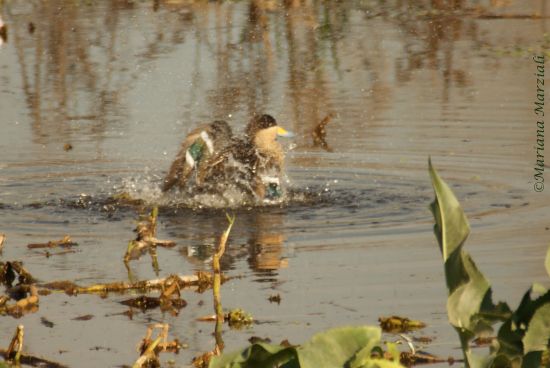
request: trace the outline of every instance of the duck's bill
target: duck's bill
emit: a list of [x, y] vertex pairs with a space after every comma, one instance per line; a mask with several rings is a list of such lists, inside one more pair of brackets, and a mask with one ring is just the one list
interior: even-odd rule
[[281, 137], [288, 137], [286, 138], [294, 137], [294, 133], [283, 128], [279, 126], [278, 125], [277, 131], [277, 135]]

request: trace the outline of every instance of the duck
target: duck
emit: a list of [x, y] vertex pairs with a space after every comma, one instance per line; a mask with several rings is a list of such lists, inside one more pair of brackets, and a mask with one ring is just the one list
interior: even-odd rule
[[223, 150], [231, 141], [233, 137], [233, 133], [231, 128], [227, 122], [223, 120], [216, 120], [211, 123], [202, 125], [196, 128], [188, 134], [182, 143], [179, 151], [171, 165], [169, 170], [163, 181], [162, 188], [162, 192], [166, 192], [176, 186], [183, 190], [187, 186], [193, 172], [197, 173], [201, 170], [210, 157]]
[[210, 157], [200, 169], [197, 175], [197, 183], [202, 186], [213, 183], [217, 186], [233, 185], [246, 194], [265, 202], [279, 199], [282, 195], [281, 183], [285, 156], [283, 148], [277, 140], [278, 137], [292, 137], [293, 133], [279, 125], [275, 118], [268, 114], [254, 115], [245, 128], [244, 137], [234, 137], [226, 147]]

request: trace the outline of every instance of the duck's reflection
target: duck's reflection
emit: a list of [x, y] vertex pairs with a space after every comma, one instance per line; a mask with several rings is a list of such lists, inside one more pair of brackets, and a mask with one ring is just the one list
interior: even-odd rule
[[284, 258], [283, 247], [285, 237], [282, 231], [284, 219], [284, 214], [279, 212], [272, 213], [258, 213], [250, 222], [251, 233], [247, 243], [248, 245], [248, 262], [252, 270], [256, 271], [263, 274], [277, 276], [277, 270], [288, 266], [288, 260]]
[[[236, 214], [236, 220], [224, 255], [221, 260], [221, 270], [228, 270], [236, 268], [239, 261], [246, 260], [250, 267], [258, 277], [256, 281], [275, 281], [278, 275], [278, 270], [288, 266], [288, 261], [285, 257], [284, 243], [286, 239], [284, 231], [284, 223], [287, 212], [283, 209], [255, 209], [247, 211], [241, 211]], [[209, 268], [222, 229], [218, 225], [224, 223], [225, 213], [221, 212], [213, 213], [194, 213], [192, 217], [182, 213], [178, 213], [166, 219], [165, 222], [172, 236], [179, 238], [178, 243], [185, 244], [180, 248], [180, 252], [193, 267], [197, 269]]]

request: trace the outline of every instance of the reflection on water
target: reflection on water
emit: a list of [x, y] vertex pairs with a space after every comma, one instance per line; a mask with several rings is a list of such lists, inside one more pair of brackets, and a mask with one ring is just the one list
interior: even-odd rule
[[[43, 281], [74, 279], [83, 284], [127, 279], [122, 260], [138, 212], [160, 203], [158, 238], [175, 240], [174, 249], [158, 249], [153, 269], [147, 256], [131, 263], [133, 277], [140, 279], [207, 269], [225, 220], [224, 211], [176, 205], [181, 198], [163, 202], [159, 186], [182, 139], [199, 122], [225, 119], [239, 133], [254, 112], [268, 112], [299, 135], [291, 143], [286, 143], [290, 200], [277, 206], [234, 209], [237, 219], [221, 264], [227, 274], [240, 277], [223, 286], [224, 307], [240, 307], [273, 324], [257, 324], [251, 331], [225, 332], [228, 350], [244, 344], [250, 334], [300, 342], [319, 330], [343, 324], [375, 323], [380, 315], [402, 314], [428, 322], [437, 342], [433, 352], [452, 356], [458, 344], [445, 316], [445, 292], [439, 255], [431, 230], [432, 218], [426, 207], [433, 196], [427, 173], [427, 158], [430, 154], [437, 169], [459, 196], [474, 230], [466, 246], [493, 283], [497, 298], [518, 299], [525, 288], [545, 275], [541, 260], [550, 235], [546, 227], [548, 195], [531, 193], [536, 129], [530, 117], [535, 83], [528, 50], [541, 51], [547, 26], [545, 1], [387, 1], [383, 3], [362, 1], [254, 0], [235, 2], [177, 1], [0, 1], [0, 41], [0, 232], [8, 234], [2, 258], [24, 260], [26, 268]], [[128, 364], [136, 358], [133, 349], [147, 322], [169, 322], [176, 337], [191, 347], [175, 358], [183, 366], [197, 353], [212, 348], [211, 335], [194, 319], [205, 314], [205, 296], [188, 294], [188, 306], [177, 319], [151, 310], [128, 321], [116, 301], [126, 297], [47, 296], [36, 313], [18, 321], [1, 319], [1, 342], [19, 321], [26, 325], [29, 350], [75, 366]], [[48, 258], [25, 248], [26, 244], [60, 238], [67, 233], [80, 245], [75, 253]], [[146, 201], [144, 205], [121, 205], [108, 200], [122, 190]], [[95, 314], [94, 324], [65, 320], [70, 316]], [[42, 329], [40, 316], [57, 322], [58, 329]], [[270, 304], [267, 297], [279, 293], [281, 304]], [[79, 339], [85, 328], [86, 342]]]

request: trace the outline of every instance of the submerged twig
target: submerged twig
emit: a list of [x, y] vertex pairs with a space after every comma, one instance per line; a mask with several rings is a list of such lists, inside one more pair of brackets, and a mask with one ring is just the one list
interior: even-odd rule
[[71, 237], [69, 235], [65, 235], [62, 239], [55, 241], [49, 241], [46, 243], [32, 243], [27, 245], [28, 248], [31, 249], [52, 248], [60, 246], [64, 247], [68, 247], [78, 245], [78, 243], [72, 241]]
[[18, 325], [6, 352], [6, 360], [13, 361], [16, 365], [20, 365], [20, 359], [22, 351], [24, 335], [24, 325]]
[[422, 364], [426, 364], [447, 363], [451, 365], [456, 362], [463, 362], [463, 359], [455, 359], [452, 357], [444, 358], [435, 356], [431, 354], [421, 351], [417, 351], [416, 353], [404, 352], [400, 352], [400, 362], [405, 366], [410, 366]]
[[[23, 353], [20, 353], [20, 363], [26, 366], [31, 366], [49, 368], [68, 368], [68, 367], [60, 363], [43, 358]], [[0, 349], [0, 356], [3, 356], [5, 360], [7, 356], [7, 350], [3, 349]]]
[[[132, 367], [134, 368], [138, 368], [154, 366], [160, 366], [159, 359], [159, 354], [162, 352], [173, 352], [178, 353], [182, 346], [178, 340], [176, 339], [170, 342], [168, 340], [169, 324], [154, 324], [147, 327], [146, 335], [139, 344], [138, 349], [140, 356], [136, 361]], [[154, 328], [160, 330], [155, 340], [151, 339]]]
[[[71, 295], [82, 293], [95, 293], [122, 292], [130, 290], [141, 290], [160, 289], [166, 284], [169, 279], [177, 282], [180, 289], [192, 287], [198, 287], [199, 290], [204, 290], [212, 286], [213, 281], [213, 277], [210, 273], [199, 271], [194, 275], [173, 275], [163, 278], [133, 282], [117, 282], [101, 284], [97, 284], [83, 287], [75, 284], [69, 281], [61, 281], [46, 283], [39, 286], [51, 290], [61, 290]], [[222, 283], [228, 279], [224, 277]]]
[[201, 319], [205, 321], [212, 320], [216, 321], [214, 334], [216, 342], [214, 349], [194, 358], [193, 361], [193, 366], [198, 367], [207, 367], [212, 356], [216, 356], [220, 355], [224, 348], [224, 342], [222, 336], [222, 330], [223, 324], [226, 318], [224, 314], [221, 302], [221, 291], [222, 275], [221, 271], [220, 260], [224, 253], [227, 241], [231, 230], [235, 220], [235, 216], [226, 215], [229, 223], [227, 228], [220, 237], [219, 244], [217, 249], [213, 257], [212, 265], [213, 271], [213, 298], [215, 315]]
[[167, 247], [172, 247], [176, 245], [175, 242], [167, 240], [160, 240], [156, 238], [156, 228], [158, 213], [158, 208], [154, 207], [149, 216], [143, 221], [139, 222], [134, 231], [137, 233], [136, 239], [129, 242], [124, 257], [125, 264], [128, 264], [129, 261], [133, 259], [137, 259], [144, 253], [149, 250], [153, 260], [153, 265], [158, 270], [158, 263], [156, 263], [156, 246]]
[[231, 217], [228, 214], [227, 217], [229, 224], [227, 228], [221, 236], [217, 250], [213, 257], [213, 273], [214, 277], [213, 288], [214, 308], [216, 315], [216, 327], [215, 331], [216, 341], [216, 346], [214, 352], [217, 355], [223, 350], [224, 344], [221, 334], [221, 327], [225, 319], [221, 302], [221, 297], [220, 293], [221, 287], [221, 273], [220, 260], [224, 253], [227, 240], [235, 220], [235, 216]]

